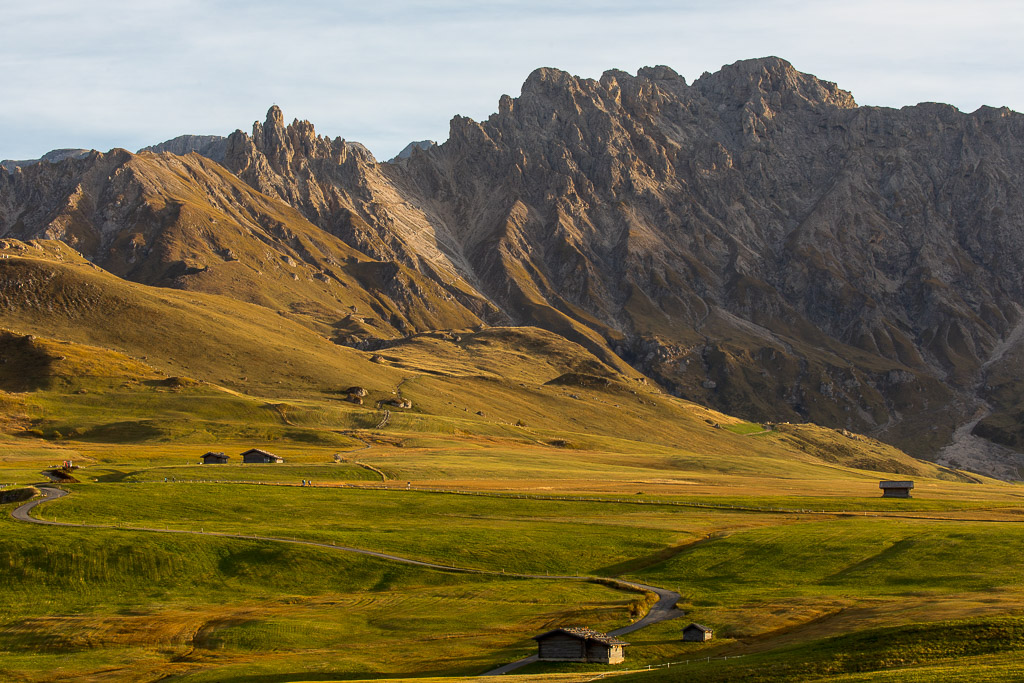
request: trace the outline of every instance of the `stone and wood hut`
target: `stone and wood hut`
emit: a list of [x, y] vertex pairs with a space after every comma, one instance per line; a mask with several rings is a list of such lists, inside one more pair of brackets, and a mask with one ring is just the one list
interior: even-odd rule
[[882, 498], [911, 498], [910, 492], [914, 487], [914, 481], [908, 481], [884, 480], [879, 482], [879, 487], [883, 492]]
[[612, 636], [584, 627], [569, 627], [556, 629], [534, 637], [538, 644], [538, 661], [582, 662], [610, 664], [616, 664], [624, 661], [624, 646], [630, 644]]
[[230, 457], [221, 452], [208, 452], [202, 456], [201, 455], [202, 464], [226, 464]]
[[272, 463], [282, 463], [285, 461], [281, 457], [259, 449], [254, 448], [241, 453], [244, 463], [257, 463], [261, 464]]
[[712, 640], [714, 634], [713, 630], [703, 625], [696, 623], [691, 623], [683, 629], [683, 641], [688, 642], [703, 642]]

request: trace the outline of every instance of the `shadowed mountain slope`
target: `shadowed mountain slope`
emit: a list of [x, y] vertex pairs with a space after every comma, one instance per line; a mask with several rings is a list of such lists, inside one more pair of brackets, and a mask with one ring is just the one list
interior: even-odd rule
[[[699, 458], [714, 470], [770, 468], [775, 475], [799, 477], [811, 470], [837, 467], [972, 482], [971, 476], [916, 460], [892, 447], [860, 436], [811, 425], [780, 425], [772, 431], [670, 396], [634, 372], [623, 374], [558, 334], [531, 327], [424, 333], [393, 341], [375, 354], [332, 344], [308, 328], [265, 308], [216, 295], [151, 287], [122, 280], [89, 263], [60, 241], [6, 241], [0, 251], [0, 349], [0, 430], [27, 438], [162, 442], [188, 438], [196, 423], [224, 423], [222, 431], [245, 430], [251, 419], [279, 420], [299, 438], [327, 438], [341, 430], [386, 424], [398, 434], [434, 433], [568, 449], [611, 448], [664, 454], [669, 470], [681, 452]], [[362, 402], [342, 398], [356, 386], [365, 397]]]
[[61, 239], [113, 274], [139, 283], [221, 294], [304, 318], [341, 342], [368, 336], [391, 338], [413, 329], [457, 328], [479, 323], [478, 319], [437, 284], [400, 264], [373, 260], [336, 237], [312, 225], [292, 207], [258, 193], [217, 164], [198, 155], [139, 154], [116, 150], [61, 164], [31, 166], [0, 181], [0, 219], [5, 237]]
[[935, 454], [959, 419], [974, 410], [980, 369], [1019, 321], [1024, 233], [1020, 227], [1024, 118], [1006, 110], [983, 109], [969, 116], [943, 105], [928, 104], [897, 110], [855, 106], [852, 96], [775, 58], [738, 63], [689, 85], [668, 68], [643, 69], [636, 77], [613, 71], [594, 82], [549, 69], [534, 71], [517, 99], [503, 98], [498, 112], [482, 124], [456, 117], [449, 142], [398, 165], [399, 184], [419, 193], [418, 205], [431, 206], [441, 243], [457, 243], [487, 294], [517, 321], [536, 322], [536, 304], [541, 301], [601, 333], [625, 359], [683, 396], [753, 417], [812, 420], [880, 434], [921, 454]]
[[[111, 154], [24, 169], [0, 180], [0, 235], [64, 238], [110, 271], [138, 281], [225, 293], [338, 327], [337, 340], [363, 346], [414, 332], [479, 324], [534, 325], [567, 337], [621, 370], [627, 362], [678, 395], [758, 420], [807, 420], [874, 434], [915, 453], [965, 464], [979, 455], [970, 448], [940, 453], [959, 425], [1007, 445], [1019, 446], [1024, 389], [1011, 365], [1019, 355], [1024, 255], [1024, 116], [1005, 109], [982, 108], [971, 114], [930, 102], [898, 110], [858, 106], [850, 94], [775, 57], [739, 62], [689, 84], [667, 66], [605, 73], [600, 80], [582, 79], [554, 69], [539, 69], [529, 76], [518, 98], [502, 97], [496, 113], [483, 123], [455, 116], [448, 141], [392, 163], [379, 163], [359, 144], [319, 136], [305, 120], [287, 124], [276, 106], [249, 134], [237, 130], [227, 141], [222, 168], [198, 157]], [[288, 260], [346, 285], [346, 299], [307, 286], [288, 283]], [[223, 267], [225, 247], [238, 255], [255, 236], [267, 254], [238, 256], [250, 268]], [[150, 245], [179, 245], [157, 259], [134, 256], [137, 233]], [[988, 472], [1012, 466], [1015, 457], [1002, 449], [985, 461]], [[365, 323], [345, 322], [344, 305], [374, 312]], [[121, 174], [135, 179], [136, 194], [112, 191]], [[245, 271], [228, 285], [216, 272]]]

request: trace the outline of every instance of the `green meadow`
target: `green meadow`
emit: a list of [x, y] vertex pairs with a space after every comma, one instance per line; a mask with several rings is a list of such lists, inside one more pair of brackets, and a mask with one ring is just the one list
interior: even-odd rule
[[[893, 655], [838, 656], [851, 634], [887, 633], [967, 617], [981, 623], [1017, 624], [1012, 615], [1024, 611], [1024, 569], [1010, 549], [1024, 542], [1024, 527], [997, 517], [1019, 511], [1001, 500], [990, 506], [955, 500], [927, 505], [935, 519], [907, 518], [887, 500], [869, 515], [775, 513], [730, 509], [736, 502], [760, 503], [755, 497], [705, 500], [718, 508], [648, 503], [537, 499], [338, 486], [313, 487], [180, 481], [163, 483], [161, 466], [119, 482], [92, 481], [70, 485], [71, 496], [36, 509], [38, 518], [101, 525], [107, 529], [43, 528], [4, 520], [5, 613], [2, 670], [30, 680], [64, 652], [92, 643], [74, 665], [81, 674], [136, 658], [158, 667], [171, 663], [185, 680], [239, 680], [256, 673], [274, 680], [371, 677], [473, 675], [531, 652], [530, 636], [561, 623], [608, 629], [630, 623], [643, 597], [590, 583], [502, 578], [499, 573], [577, 574], [630, 579], [678, 590], [686, 616], [630, 635], [629, 659], [618, 670], [712, 656], [711, 662], [687, 664], [697, 680], [735, 680], [756, 671], [761, 680], [794, 680], [883, 667]], [[322, 548], [216, 537], [210, 532], [291, 538], [376, 550], [424, 561], [495, 571], [500, 576], [477, 576], [428, 570]], [[939, 643], [915, 649], [905, 660], [916, 666], [963, 656], [995, 656], [1002, 645], [960, 651]], [[708, 644], [682, 644], [678, 630], [691, 619], [714, 627], [717, 638]], [[598, 665], [534, 664], [526, 674], [565, 673]], [[949, 519], [964, 513], [993, 516], [992, 522]]]
[[[31, 525], [11, 518], [12, 503], [0, 507], [0, 680], [205, 681], [360, 680], [473, 677], [536, 651], [532, 636], [560, 626], [586, 625], [604, 631], [626, 626], [647, 612], [651, 596], [589, 579], [631, 580], [679, 592], [678, 618], [631, 633], [623, 665], [535, 663], [515, 673], [520, 682], [573, 683], [609, 673], [647, 681], [936, 680], [1004, 680], [1018, 677], [1024, 614], [1024, 569], [1017, 552], [1024, 542], [1024, 488], [920, 461], [873, 440], [810, 425], [778, 425], [769, 430], [662, 394], [631, 377], [619, 376], [604, 389], [549, 382], [595, 361], [580, 349], [531, 333], [467, 333], [463, 344], [421, 338], [386, 350], [379, 363], [361, 359], [351, 380], [331, 365], [332, 387], [280, 387], [268, 369], [250, 394], [216, 382], [213, 369], [199, 380], [155, 370], [135, 357], [64, 342], [35, 341], [39, 357], [50, 359], [29, 382], [0, 392], [0, 492], [46, 482], [43, 472], [70, 459], [76, 466], [65, 497], [34, 508], [36, 518], [87, 527]], [[879, 479], [914, 479], [913, 500], [882, 500]], [[347, 552], [338, 545], [484, 573], [445, 571]], [[242, 465], [239, 453], [256, 446], [285, 458], [276, 465]], [[692, 620], [715, 629], [714, 641], [682, 643], [681, 628]], [[345, 400], [341, 389], [361, 382], [369, 388], [363, 406]], [[211, 449], [232, 457], [228, 465], [199, 465], [200, 456]], [[398, 393], [413, 402], [413, 409], [382, 409]], [[332, 348], [317, 347], [316, 363], [331, 364]], [[523, 362], [524, 344], [543, 354]]]
[[332, 676], [384, 677], [435, 670], [453, 674], [477, 673], [515, 652], [520, 632], [564, 620], [594, 622], [610, 628], [626, 622], [635, 595], [588, 583], [513, 580], [455, 575], [309, 547], [191, 535], [145, 534], [114, 530], [39, 529], [4, 518], [0, 607], [4, 616], [0, 637], [0, 679], [52, 681], [54, 676], [89, 677], [130, 667], [132, 681], [170, 673], [185, 680], [249, 680], [258, 672], [280, 681], [330, 671]]

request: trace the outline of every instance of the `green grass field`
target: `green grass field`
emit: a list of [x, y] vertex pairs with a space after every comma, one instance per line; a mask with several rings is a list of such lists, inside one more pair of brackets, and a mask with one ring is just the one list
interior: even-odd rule
[[[627, 661], [621, 666], [532, 664], [522, 681], [576, 682], [572, 674], [620, 673], [651, 665], [636, 680], [954, 680], [975, 672], [982, 681], [1017, 677], [1024, 604], [1024, 569], [1016, 557], [1024, 539], [1024, 488], [918, 461], [884, 444], [811, 425], [779, 425], [770, 430], [669, 397], [623, 374], [604, 390], [548, 382], [556, 376], [598, 366], [582, 348], [533, 332], [484, 331], [455, 342], [420, 337], [388, 349], [378, 364], [352, 350], [316, 346], [313, 360], [287, 356], [288, 324], [273, 346], [291, 364], [286, 380], [308, 377], [302, 392], [273, 378], [271, 357], [262, 357], [258, 383], [219, 383], [215, 355], [193, 365], [211, 365], [193, 381], [119, 352], [50, 340], [11, 338], [38, 362], [37, 373], [0, 376], [0, 485], [41, 483], [43, 470], [71, 459], [77, 466], [67, 497], [35, 508], [36, 517], [99, 528], [47, 527], [13, 521], [8, 503], [0, 508], [0, 680], [80, 680], [291, 681], [473, 676], [534, 651], [532, 636], [562, 624], [614, 629], [640, 616], [647, 597], [580, 580], [517, 579], [511, 573], [620, 578], [678, 590], [685, 616], [628, 635]], [[496, 576], [449, 573], [314, 546], [215, 536], [211, 533], [296, 539], [380, 551], [412, 559], [496, 572]], [[915, 499], [881, 500], [878, 480], [914, 478]], [[718, 637], [707, 644], [681, 643], [680, 630], [690, 619], [712, 626]], [[254, 446], [284, 457], [281, 465], [240, 465], [239, 453]], [[359, 383], [369, 388], [364, 406], [344, 402], [339, 389]], [[232, 455], [232, 465], [198, 465], [199, 456], [212, 449]], [[375, 405], [401, 392], [415, 407], [384, 412]], [[324, 365], [330, 387], [314, 382], [316, 363]]]
[[[580, 598], [584, 612], [568, 609], [553, 620], [533, 608], [532, 582], [449, 575], [340, 554], [299, 547], [276, 547], [273, 543], [126, 531], [125, 526], [259, 534], [349, 545], [440, 563], [510, 572], [586, 574], [632, 579], [679, 590], [688, 618], [714, 626], [719, 638], [707, 645], [682, 644], [678, 631], [687, 621], [667, 622], [630, 636], [629, 660], [618, 669], [675, 661], [692, 656], [744, 656], [721, 663], [731, 671], [749, 658], [774, 655], [787, 662], [810, 660], [764, 681], [861, 670], [875, 660], [857, 660], [859, 669], [831, 662], [843, 634], [965, 616], [984, 620], [1024, 610], [1023, 570], [1008, 548], [1024, 542], [1024, 528], [1014, 523], [900, 518], [900, 511], [844, 516], [751, 512], [726, 508], [738, 499], [725, 499], [718, 508], [457, 495], [414, 491], [152, 481], [150, 474], [175, 469], [163, 467], [134, 475], [141, 483], [90, 482], [71, 486], [72, 495], [38, 510], [40, 518], [123, 527], [105, 530], [44, 530], [49, 540], [32, 544], [37, 528], [6, 522], [25, 546], [17, 557], [47, 557], [45, 565], [0, 555], [0, 565], [14, 567], [20, 584], [9, 584], [12, 605], [31, 602], [28, 596], [62, 583], [74, 586], [73, 598], [61, 591], [34, 607], [38, 616], [7, 623], [9, 662], [36, 661], [22, 651], [46, 640], [56, 649], [71, 647], [54, 635], [74, 624], [41, 617], [55, 608], [102, 617], [144, 604], [156, 609], [145, 628], [172, 618], [167, 607], [199, 594], [205, 610], [229, 603], [251, 611], [261, 599], [278, 606], [254, 622], [227, 617], [204, 636], [205, 648], [221, 654], [217, 666], [232, 661], [228, 669], [277, 676], [307, 655], [339, 678], [409, 674], [468, 675], [530, 652], [529, 636], [559, 622], [607, 627], [628, 622], [631, 595], [612, 592], [608, 598], [583, 598], [590, 584], [559, 584], [567, 601]], [[362, 596], [370, 613], [392, 599], [425, 611], [443, 596], [462, 595], [443, 619], [425, 618], [414, 642], [402, 645], [413, 667], [386, 671], [365, 660], [355, 669], [339, 654], [324, 658], [331, 638], [352, 627], [349, 621], [304, 627], [323, 618], [323, 595]], [[479, 624], [489, 610], [508, 637], [501, 645], [488, 638], [462, 640], [458, 653], [431, 660], [437, 635], [457, 624]], [[967, 501], [931, 502], [931, 514], [1004, 514], [1015, 511], [1004, 502], [986, 508]], [[507, 583], [525, 607], [519, 617], [487, 596]], [[54, 553], [51, 536], [85, 536], [95, 546]], [[401, 630], [398, 619], [390, 629], [367, 631], [367, 643], [391, 643]], [[950, 657], [949, 651], [923, 649], [906, 661], [915, 664]], [[532, 665], [534, 673], [570, 672], [578, 665]], [[194, 664], [187, 680], [221, 680], [207, 670]], [[138, 554], [145, 564], [121, 578], [122, 567]], [[179, 555], [188, 556], [188, 581], [177, 578], [186, 570]], [[132, 599], [119, 603], [108, 595], [112, 591]], [[157, 656], [139, 644], [136, 655]]]
[[0, 638], [0, 676], [6, 680], [52, 680], [52, 675], [84, 676], [131, 665], [135, 677], [147, 670], [173, 672], [187, 680], [244, 680], [258, 671], [280, 681], [327, 670], [348, 676], [411, 674], [433, 669], [455, 674], [475, 673], [500, 663], [522, 636], [552, 620], [597, 622], [609, 628], [626, 622], [634, 595], [587, 583], [504, 580], [443, 573], [315, 548], [200, 536], [142, 534], [113, 530], [39, 529], [5, 519], [0, 522], [5, 540], [0, 555], [3, 571], [0, 607], [4, 615]]
[[931, 623], [867, 629], [853, 633], [779, 648], [773, 651], [730, 658], [710, 656], [709, 662], [697, 657], [641, 674], [627, 674], [615, 680], [660, 683], [666, 681], [824, 681], [997, 681], [1018, 680], [1024, 669], [1019, 656], [1024, 649], [1024, 617], [985, 617], [965, 620], [940, 621]]

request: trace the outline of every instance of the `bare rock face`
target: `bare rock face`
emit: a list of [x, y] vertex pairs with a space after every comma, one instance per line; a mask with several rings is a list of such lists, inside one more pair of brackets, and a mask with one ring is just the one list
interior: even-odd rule
[[480, 318], [494, 322], [505, 320], [500, 311], [477, 292], [476, 284], [463, 279], [462, 273], [472, 271], [468, 264], [458, 262], [458, 255], [444, 249], [434, 240], [425, 208], [408, 203], [403, 188], [396, 185], [387, 166], [379, 164], [362, 144], [317, 135], [312, 123], [295, 120], [286, 127], [281, 110], [276, 106], [269, 109], [265, 123], [254, 122], [251, 136], [239, 131], [229, 136], [224, 165], [258, 191], [293, 205], [310, 221], [375, 259], [394, 262], [416, 270], [444, 288], [448, 296]]
[[[917, 454], [972, 468], [968, 437], [1000, 442], [1006, 449], [984, 459], [986, 471], [1008, 475], [1024, 439], [1024, 386], [1016, 369], [1024, 352], [1024, 115], [986, 107], [968, 115], [941, 103], [894, 109], [858, 106], [850, 94], [775, 57], [738, 62], [690, 83], [664, 65], [584, 80], [550, 67], [530, 73], [519, 97], [502, 96], [495, 114], [482, 123], [456, 115], [446, 143], [422, 148], [393, 163], [378, 163], [361, 144], [318, 136], [309, 121], [286, 122], [276, 106], [248, 134], [237, 130], [225, 143], [222, 168], [198, 157], [133, 156], [120, 151], [0, 174], [0, 237], [59, 237], [118, 274], [138, 279], [157, 266], [174, 283], [217, 283], [216, 273], [248, 264], [263, 273], [278, 273], [294, 294], [266, 302], [305, 315], [295, 283], [348, 283], [347, 303], [315, 294], [316, 309], [329, 308], [336, 341], [352, 344], [434, 328], [466, 328], [483, 322], [537, 325], [579, 342], [611, 364], [627, 362], [679, 395], [756, 421], [814, 421], [877, 436]], [[220, 215], [234, 216], [232, 231], [217, 226]]]
[[397, 162], [410, 157], [419, 151], [424, 151], [435, 147], [437, 143], [432, 140], [424, 140], [411, 142], [397, 155], [389, 161], [392, 162]]
[[[809, 420], [881, 435], [919, 455], [933, 455], [950, 439], [957, 424], [976, 411], [986, 362], [1022, 319], [1023, 199], [1024, 116], [986, 107], [968, 116], [946, 105], [925, 104], [898, 110], [857, 106], [851, 95], [776, 58], [740, 62], [688, 84], [666, 66], [641, 70], [637, 77], [613, 70], [595, 82], [545, 68], [530, 74], [519, 98], [502, 97], [498, 112], [482, 124], [456, 116], [448, 142], [397, 167], [397, 183], [419, 190], [418, 204], [443, 204], [432, 227], [441, 242], [457, 244], [481, 290], [516, 321], [553, 327], [553, 310], [599, 333], [623, 358], [683, 396], [755, 419]], [[1021, 404], [1022, 391], [1000, 405]]]
[[338, 343], [359, 344], [362, 340], [403, 336], [417, 330], [477, 325], [480, 319], [454, 301], [441, 285], [400, 264], [374, 260], [307, 221], [292, 207], [256, 191], [219, 165], [199, 155], [147, 154], [134, 155], [122, 149], [55, 164], [37, 164], [0, 177], [0, 238], [61, 240], [113, 274], [140, 283], [222, 294], [327, 326]]
[[84, 157], [89, 155], [92, 150], [80, 149], [60, 149], [52, 150], [38, 159], [26, 160], [4, 160], [0, 161], [0, 166], [7, 172], [12, 173], [18, 168], [30, 166], [43, 162], [56, 163], [68, 159], [75, 159]]
[[145, 152], [162, 153], [169, 153], [182, 156], [192, 153], [196, 153], [220, 163], [224, 160], [228, 140], [224, 136], [209, 135], [182, 135], [158, 144], [139, 149], [140, 154]]

